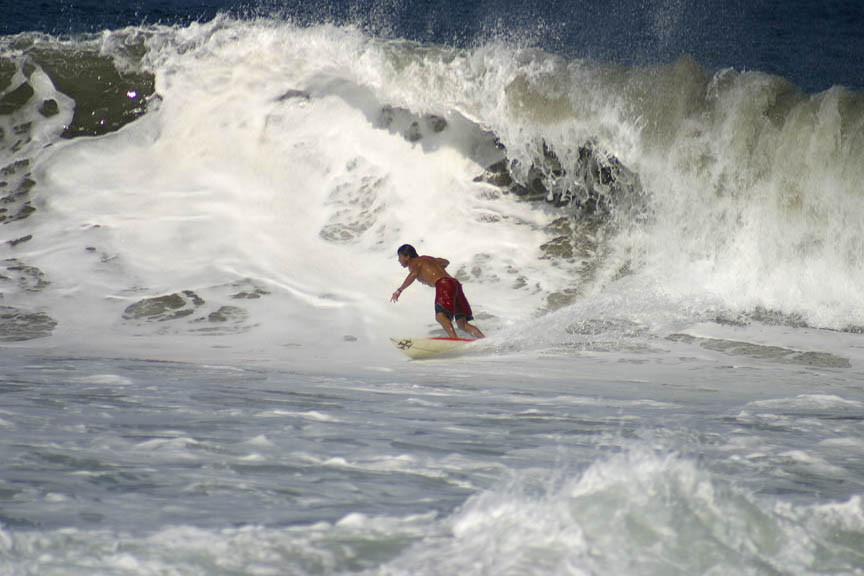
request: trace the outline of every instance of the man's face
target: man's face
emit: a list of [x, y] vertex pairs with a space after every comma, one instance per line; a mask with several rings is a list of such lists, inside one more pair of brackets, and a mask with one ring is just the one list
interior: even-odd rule
[[398, 259], [400, 263], [403, 268], [408, 266], [408, 263], [410, 259], [410, 257], [404, 254], [400, 253], [398, 255]]

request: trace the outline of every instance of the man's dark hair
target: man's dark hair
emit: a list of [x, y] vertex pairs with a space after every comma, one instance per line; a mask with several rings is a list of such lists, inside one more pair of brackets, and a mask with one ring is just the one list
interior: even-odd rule
[[404, 244], [397, 249], [397, 254], [403, 254], [411, 258], [417, 258], [418, 254], [413, 246], [409, 244]]

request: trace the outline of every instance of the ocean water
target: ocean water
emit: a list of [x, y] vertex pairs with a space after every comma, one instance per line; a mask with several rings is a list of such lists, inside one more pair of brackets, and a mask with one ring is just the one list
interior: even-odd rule
[[[861, 7], [853, 3], [590, 3], [498, 4], [165, 2], [8, 4], [0, 11], [0, 575], [373, 574], [864, 574], [864, 75]], [[407, 241], [424, 253], [449, 258], [487, 338], [460, 356], [411, 362], [389, 343], [389, 337], [438, 335], [430, 289], [414, 284], [394, 305], [388, 298], [405, 277], [394, 250]]]

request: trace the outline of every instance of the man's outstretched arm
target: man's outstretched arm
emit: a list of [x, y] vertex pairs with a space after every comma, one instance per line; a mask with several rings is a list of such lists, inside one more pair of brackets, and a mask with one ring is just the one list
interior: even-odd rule
[[391, 297], [391, 302], [397, 302], [399, 297], [404, 290], [413, 283], [419, 274], [419, 269], [410, 272], [401, 286], [395, 291]]

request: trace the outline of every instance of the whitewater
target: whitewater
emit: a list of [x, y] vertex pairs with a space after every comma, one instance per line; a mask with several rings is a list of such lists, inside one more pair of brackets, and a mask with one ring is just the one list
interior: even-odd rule
[[[69, 38], [34, 33], [2, 38], [0, 76], [0, 242], [0, 574], [864, 574], [864, 297], [864, 97], [840, 85], [814, 94], [760, 71], [708, 70], [686, 56], [669, 65], [629, 66], [562, 57], [503, 37], [458, 47], [383, 38], [356, 26], [223, 17], [187, 25], [145, 25]], [[395, 250], [405, 242], [451, 262], [487, 338], [464, 357], [410, 362], [388, 342], [390, 337], [439, 335], [430, 289], [415, 284], [394, 304], [389, 297], [405, 278]]]

